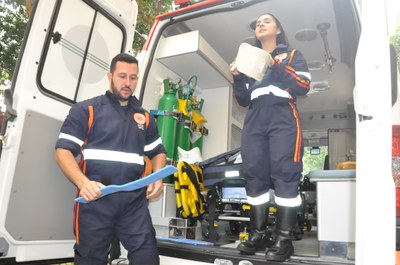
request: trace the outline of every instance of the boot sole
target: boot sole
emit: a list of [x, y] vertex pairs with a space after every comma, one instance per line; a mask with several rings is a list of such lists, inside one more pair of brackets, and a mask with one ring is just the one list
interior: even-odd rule
[[286, 255], [279, 255], [271, 254], [273, 255], [268, 255], [268, 251], [265, 256], [266, 256], [266, 260], [271, 261], [284, 261], [290, 259], [291, 255], [292, 256], [294, 252], [293, 250], [291, 251]]
[[242, 254], [250, 255], [254, 255], [257, 251], [265, 251], [267, 248], [266, 247], [262, 248], [257, 247], [256, 250], [247, 248], [245, 247], [243, 247], [239, 245], [237, 248], [240, 252]]
[[256, 252], [256, 250], [249, 250], [248, 248], [242, 247], [238, 247], [238, 249], [240, 252], [240, 254], [249, 255], [254, 255]]

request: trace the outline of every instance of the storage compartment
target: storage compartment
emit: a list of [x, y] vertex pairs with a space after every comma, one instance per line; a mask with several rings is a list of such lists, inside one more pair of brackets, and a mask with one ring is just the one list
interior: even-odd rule
[[168, 236], [168, 231], [169, 219], [176, 217], [176, 198], [174, 186], [173, 184], [163, 183], [163, 191], [162, 195], [155, 199], [150, 200], [148, 206], [154, 227], [155, 227], [157, 236]]
[[203, 39], [198, 31], [193, 31], [191, 32], [185, 33], [165, 38], [160, 41], [159, 48], [156, 55], [156, 59], [168, 68], [183, 78], [188, 80], [191, 76], [196, 75], [198, 78], [198, 86], [204, 89], [207, 88], [217, 88], [227, 86], [234, 82], [232, 76], [229, 70], [229, 66], [219, 54]]
[[184, 239], [201, 240], [202, 238], [201, 233], [201, 229], [197, 222], [194, 223], [187, 219], [177, 218], [171, 218], [169, 221], [169, 227], [168, 225], [169, 233], [169, 237], [171, 238]]
[[206, 159], [240, 146], [241, 130], [242, 126], [241, 121], [244, 115], [241, 108], [236, 106], [237, 104], [233, 98], [232, 89], [233, 78], [230, 72], [228, 62], [221, 57], [202, 36], [200, 31], [193, 31], [166, 37], [162, 37], [157, 45], [153, 64], [146, 82], [146, 87], [143, 104], [147, 109], [157, 109], [157, 103], [154, 99], [154, 95], [162, 96], [161, 79], [168, 78], [175, 81], [181, 79], [184, 85], [191, 77], [196, 76], [197, 82], [196, 88], [194, 93], [198, 99], [204, 99], [204, 105], [202, 111], [203, 116], [207, 119], [206, 127], [210, 133], [203, 139], [202, 158]]
[[309, 175], [310, 181], [317, 183], [317, 211], [318, 233], [318, 239], [320, 246], [320, 256], [330, 256], [340, 258], [354, 259], [355, 226], [356, 174], [356, 170], [325, 170], [321, 171], [311, 171]]

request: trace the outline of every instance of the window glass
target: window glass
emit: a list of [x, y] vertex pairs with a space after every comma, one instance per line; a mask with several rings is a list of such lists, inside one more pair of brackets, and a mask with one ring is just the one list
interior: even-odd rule
[[303, 164], [303, 176], [307, 175], [310, 171], [317, 170], [324, 170], [325, 165], [328, 153], [328, 146], [318, 146], [319, 150], [320, 150], [318, 155], [315, 151], [316, 147], [306, 146], [308, 147], [304, 147]]
[[104, 93], [108, 88], [108, 84], [106, 73], [109, 69], [109, 65], [111, 58], [122, 50], [125, 35], [122, 27], [117, 22], [110, 19], [84, 1], [80, 0], [69, 0], [67, 1], [60, 1], [60, 6], [56, 18], [53, 22], [43, 57], [40, 63], [39, 80], [40, 86], [43, 91], [65, 101], [72, 103], [86, 99]]

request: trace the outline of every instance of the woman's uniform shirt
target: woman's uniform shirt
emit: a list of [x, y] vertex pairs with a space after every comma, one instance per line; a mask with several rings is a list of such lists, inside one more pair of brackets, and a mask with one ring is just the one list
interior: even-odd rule
[[279, 44], [271, 54], [275, 61], [273, 65], [269, 67], [266, 73], [261, 81], [257, 81], [242, 74], [238, 75], [234, 75], [234, 83], [233, 87], [236, 99], [240, 105], [245, 107], [250, 105], [252, 101], [262, 97], [263, 104], [271, 105], [277, 103], [290, 101], [295, 102], [297, 96], [302, 96], [307, 94], [310, 88], [311, 75], [310, 74], [307, 66], [306, 61], [300, 51], [296, 50], [292, 53], [293, 50], [282, 44]]

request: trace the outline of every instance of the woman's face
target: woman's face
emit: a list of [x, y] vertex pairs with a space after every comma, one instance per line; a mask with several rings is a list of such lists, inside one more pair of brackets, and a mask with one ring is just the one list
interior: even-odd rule
[[271, 15], [267, 14], [266, 14], [259, 17], [256, 22], [255, 34], [257, 39], [260, 41], [271, 39], [276, 40], [277, 36], [281, 31], [277, 25], [275, 19]]

